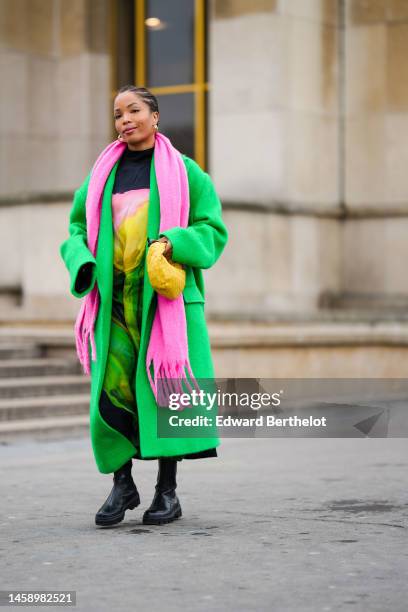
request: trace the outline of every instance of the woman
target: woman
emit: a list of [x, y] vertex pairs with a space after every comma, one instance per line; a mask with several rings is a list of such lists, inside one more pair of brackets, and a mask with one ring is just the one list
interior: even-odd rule
[[[182, 513], [179, 499], [175, 493], [177, 462], [185, 458], [216, 457], [220, 441], [216, 433], [210, 437], [158, 437], [157, 422], [160, 409], [151, 377], [159, 371], [153, 360], [171, 356], [183, 346], [183, 334], [169, 329], [185, 329], [186, 368], [195, 378], [212, 379], [214, 375], [210, 344], [204, 314], [205, 295], [202, 269], [212, 267], [227, 244], [228, 234], [222, 219], [221, 204], [210, 178], [194, 160], [178, 152], [164, 135], [158, 133], [159, 111], [156, 97], [146, 88], [129, 85], [119, 89], [114, 101], [114, 118], [118, 139], [102, 152], [83, 184], [75, 193], [69, 220], [69, 237], [60, 245], [60, 253], [70, 274], [70, 291], [76, 297], [84, 299], [76, 324], [78, 354], [86, 372], [91, 375], [90, 432], [95, 460], [100, 473], [113, 473], [113, 488], [94, 518], [97, 525], [113, 525], [123, 520], [125, 511], [139, 506], [140, 498], [131, 474], [132, 459], [158, 460], [158, 473], [153, 501], [142, 517], [145, 524], [162, 524], [179, 518]], [[176, 300], [168, 300], [153, 290], [146, 267], [147, 252], [152, 241], [164, 243], [164, 257], [183, 266], [186, 280], [182, 294]], [[92, 347], [92, 359], [89, 364], [89, 339]], [[178, 316], [179, 327], [170, 324]], [[176, 308], [171, 316], [166, 308]], [[153, 375], [149, 363], [150, 357], [153, 361]]]

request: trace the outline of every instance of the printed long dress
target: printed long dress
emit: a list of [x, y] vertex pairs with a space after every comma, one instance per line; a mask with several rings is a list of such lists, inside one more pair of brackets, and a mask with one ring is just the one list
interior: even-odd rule
[[[112, 195], [112, 216], [114, 231], [113, 292], [110, 342], [100, 400], [100, 413], [107, 423], [128, 438], [136, 448], [134, 458], [143, 459], [140, 455], [138, 420], [138, 410], [134, 389], [135, 376], [140, 344], [143, 290], [150, 181], [150, 168], [154, 147], [140, 151], [125, 149], [117, 169]], [[215, 448], [201, 452], [172, 458], [179, 460], [183, 458], [200, 458], [218, 456]]]
[[134, 383], [139, 350], [142, 310], [143, 283], [145, 259], [144, 255], [147, 236], [147, 222], [148, 214], [151, 158], [154, 148], [138, 151], [125, 150], [118, 167], [112, 194], [112, 217], [114, 233], [113, 287], [110, 341], [99, 405], [101, 415], [109, 425], [127, 437], [135, 447], [135, 457], [140, 456], [138, 413], [134, 388]]

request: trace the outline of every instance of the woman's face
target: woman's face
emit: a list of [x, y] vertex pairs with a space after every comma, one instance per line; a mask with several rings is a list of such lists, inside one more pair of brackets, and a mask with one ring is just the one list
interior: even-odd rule
[[144, 102], [142, 98], [133, 92], [129, 91], [117, 95], [114, 101], [114, 109], [115, 129], [121, 137], [121, 142], [126, 142], [130, 150], [138, 150], [153, 147], [156, 130], [154, 126], [158, 121], [160, 113], [151, 111], [149, 106]]

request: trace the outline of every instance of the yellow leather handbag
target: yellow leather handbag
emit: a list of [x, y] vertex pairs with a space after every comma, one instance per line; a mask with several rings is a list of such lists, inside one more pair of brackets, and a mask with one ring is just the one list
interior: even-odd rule
[[166, 245], [164, 242], [154, 241], [149, 241], [150, 245], [147, 252], [147, 269], [150, 282], [154, 290], [160, 294], [170, 299], [175, 299], [181, 294], [185, 286], [186, 274], [182, 264], [169, 260], [163, 255]]

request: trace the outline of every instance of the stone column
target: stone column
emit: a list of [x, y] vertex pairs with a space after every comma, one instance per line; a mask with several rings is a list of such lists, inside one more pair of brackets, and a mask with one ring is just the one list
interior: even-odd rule
[[346, 179], [345, 202], [348, 217], [343, 236], [343, 293], [341, 305], [351, 307], [405, 312], [408, 305], [408, 285], [406, 279], [406, 262], [408, 255], [408, 174], [408, 3], [403, 0], [378, 0], [374, 2], [354, 0], [347, 3], [346, 68], [345, 98], [346, 102], [345, 140], [346, 146]]
[[0, 260], [8, 264], [0, 266], [0, 303], [7, 312], [14, 306], [26, 317], [43, 319], [71, 316], [79, 307], [74, 298], [67, 303], [67, 273], [59, 256], [58, 246], [67, 235], [68, 217], [73, 191], [83, 182], [99, 152], [110, 141], [112, 134], [109, 28], [108, 0], [1, 0], [2, 18], [0, 40], [2, 50], [0, 68], [2, 87], [0, 123], [2, 161], [0, 167]]
[[228, 284], [228, 291], [215, 291], [210, 300], [219, 311], [232, 312], [238, 316], [265, 317], [288, 313], [303, 313], [317, 310], [325, 293], [338, 291], [340, 286], [341, 238], [338, 218], [341, 211], [339, 192], [339, 51], [337, 1], [256, 0], [223, 2], [214, 1], [210, 32], [210, 167], [222, 200], [231, 237], [221, 265], [214, 272], [220, 288]]

